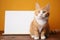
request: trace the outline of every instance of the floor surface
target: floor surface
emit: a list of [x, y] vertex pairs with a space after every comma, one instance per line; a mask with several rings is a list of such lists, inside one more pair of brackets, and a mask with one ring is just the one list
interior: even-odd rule
[[[30, 37], [29, 35], [25, 36], [27, 35], [23, 36], [25, 35], [2, 35], [1, 37], [0, 35], [0, 40], [34, 40], [31, 38]], [[49, 36], [46, 40], [60, 40], [60, 33], [55, 33], [57, 34], [53, 34]], [[41, 40], [41, 39], [40, 38], [40, 40]]]

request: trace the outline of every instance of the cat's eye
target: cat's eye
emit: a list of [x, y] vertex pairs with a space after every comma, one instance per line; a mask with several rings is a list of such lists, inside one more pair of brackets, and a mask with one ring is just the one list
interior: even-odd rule
[[43, 11], [44, 14], [46, 11]]

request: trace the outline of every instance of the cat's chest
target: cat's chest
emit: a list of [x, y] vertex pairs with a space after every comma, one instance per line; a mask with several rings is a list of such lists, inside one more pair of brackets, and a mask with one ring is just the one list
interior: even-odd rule
[[44, 20], [37, 20], [37, 23], [41, 26], [38, 26], [39, 32], [41, 32], [41, 31], [47, 22]]
[[47, 22], [44, 20], [40, 19], [38, 20], [39, 19], [36, 20], [39, 25], [42, 26], [46, 24]]

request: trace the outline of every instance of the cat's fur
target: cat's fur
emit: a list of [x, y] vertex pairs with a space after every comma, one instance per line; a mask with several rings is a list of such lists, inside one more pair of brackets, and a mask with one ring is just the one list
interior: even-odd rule
[[49, 34], [49, 26], [48, 22], [49, 14], [49, 4], [47, 5], [43, 8], [40, 7], [38, 3], [36, 3], [35, 14], [34, 12], [35, 15], [30, 27], [30, 33], [31, 37], [35, 39], [39, 39], [39, 34], [41, 34], [41, 39], [46, 39], [46, 36], [45, 36], [48, 32]]

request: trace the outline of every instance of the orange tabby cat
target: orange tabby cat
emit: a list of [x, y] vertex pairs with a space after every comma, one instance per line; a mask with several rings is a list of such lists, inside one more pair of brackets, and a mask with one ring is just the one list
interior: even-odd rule
[[31, 37], [35, 39], [33, 40], [38, 40], [39, 38], [39, 34], [41, 34], [41, 39], [46, 39], [46, 36], [45, 36], [48, 32], [49, 34], [49, 26], [48, 22], [49, 14], [49, 5], [48, 5], [43, 8], [40, 7], [38, 3], [36, 3], [36, 9], [34, 14], [34, 18], [31, 24], [30, 31]]

